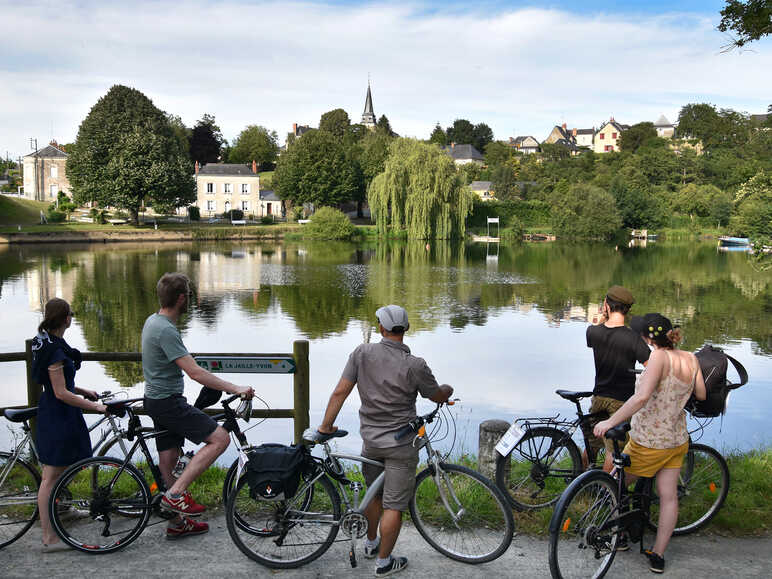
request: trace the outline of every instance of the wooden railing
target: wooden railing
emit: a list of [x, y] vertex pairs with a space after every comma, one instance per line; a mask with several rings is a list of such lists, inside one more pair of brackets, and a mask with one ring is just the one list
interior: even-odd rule
[[[296, 444], [301, 441], [302, 433], [310, 425], [309, 410], [310, 405], [309, 362], [309, 343], [305, 339], [293, 342], [293, 353], [193, 353], [192, 357], [255, 358], [290, 358], [294, 364], [293, 381], [293, 409], [253, 409], [251, 416], [259, 418], [292, 418], [294, 422], [294, 436]], [[38, 405], [42, 387], [36, 383], [32, 376], [32, 340], [25, 340], [25, 352], [0, 353], [0, 362], [24, 361], [26, 365], [27, 391], [27, 404], [19, 406], [0, 407], [0, 412], [6, 408], [19, 408]], [[141, 362], [141, 354], [137, 352], [82, 352], [82, 361], [111, 362]], [[205, 411], [211, 414], [218, 414], [217, 407]], [[142, 410], [138, 409], [137, 414], [147, 414]], [[34, 420], [30, 425], [35, 428]], [[91, 411], [83, 411], [87, 413], [94, 413]], [[254, 373], [261, 373], [257, 369]]]

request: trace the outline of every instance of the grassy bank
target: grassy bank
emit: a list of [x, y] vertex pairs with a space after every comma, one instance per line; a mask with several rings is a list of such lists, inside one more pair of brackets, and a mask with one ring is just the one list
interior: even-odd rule
[[[772, 530], [772, 482], [770, 475], [772, 471], [772, 448], [744, 453], [737, 453], [726, 456], [730, 472], [730, 489], [725, 504], [703, 533], [714, 534], [725, 536], [755, 536], [768, 535]], [[212, 509], [222, 508], [222, 487], [227, 469], [213, 466], [191, 486], [191, 491], [198, 502], [208, 505]], [[549, 508], [526, 512], [514, 512], [517, 533], [546, 536], [552, 509]], [[457, 462], [475, 468], [476, 460], [471, 457], [465, 457]], [[352, 480], [362, 480], [361, 475], [357, 469], [348, 474]]]
[[16, 197], [11, 197], [4, 195], [0, 195], [0, 227], [5, 226], [12, 226], [16, 229], [17, 224], [25, 225], [39, 223], [40, 219], [40, 210], [45, 211], [49, 205], [48, 203], [29, 200]]

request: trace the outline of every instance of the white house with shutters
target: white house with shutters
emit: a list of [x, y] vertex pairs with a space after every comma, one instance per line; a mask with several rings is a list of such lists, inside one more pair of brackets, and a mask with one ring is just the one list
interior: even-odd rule
[[196, 175], [197, 197], [195, 205], [199, 208], [202, 218], [213, 217], [226, 213], [232, 209], [242, 210], [246, 216], [259, 215], [260, 197], [259, 177], [254, 162], [251, 168], [248, 164], [214, 164], [210, 163], [199, 168], [196, 163]]

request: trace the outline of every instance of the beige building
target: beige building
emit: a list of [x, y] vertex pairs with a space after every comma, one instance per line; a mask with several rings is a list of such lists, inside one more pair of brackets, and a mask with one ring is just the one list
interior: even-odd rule
[[575, 137], [576, 145], [581, 148], [592, 149], [595, 131], [594, 127], [587, 129], [573, 129], [573, 133]]
[[654, 123], [654, 127], [656, 131], [658, 136], [662, 138], [674, 138], [675, 129], [674, 125], [668, 121], [668, 119], [663, 115], [661, 115], [658, 120]]
[[199, 207], [202, 218], [214, 217], [235, 209], [242, 210], [246, 216], [258, 214], [259, 200], [259, 176], [257, 175], [255, 163], [251, 167], [245, 164], [215, 164], [211, 163], [199, 168], [196, 163], [196, 173], [197, 199], [195, 205]]
[[594, 139], [593, 149], [595, 153], [615, 152], [619, 152], [619, 140], [623, 131], [630, 126], [618, 124], [612, 116], [609, 121], [605, 122], [598, 130], [595, 134]]
[[55, 201], [60, 190], [71, 196], [70, 184], [66, 176], [66, 163], [68, 155], [63, 150], [59, 149], [56, 141], [52, 141], [49, 145], [23, 158], [23, 174], [24, 196], [30, 199], [42, 201]]
[[495, 193], [491, 191], [492, 181], [473, 181], [469, 186], [472, 192], [476, 194], [482, 201], [487, 201], [491, 200], [495, 198]]

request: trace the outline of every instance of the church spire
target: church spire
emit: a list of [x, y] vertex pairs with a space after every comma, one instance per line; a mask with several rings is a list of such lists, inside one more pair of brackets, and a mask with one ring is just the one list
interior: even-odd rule
[[362, 124], [368, 127], [374, 127], [376, 124], [376, 119], [373, 107], [371, 91], [369, 79], [368, 80], [368, 85], [365, 105], [364, 110], [362, 116]]

